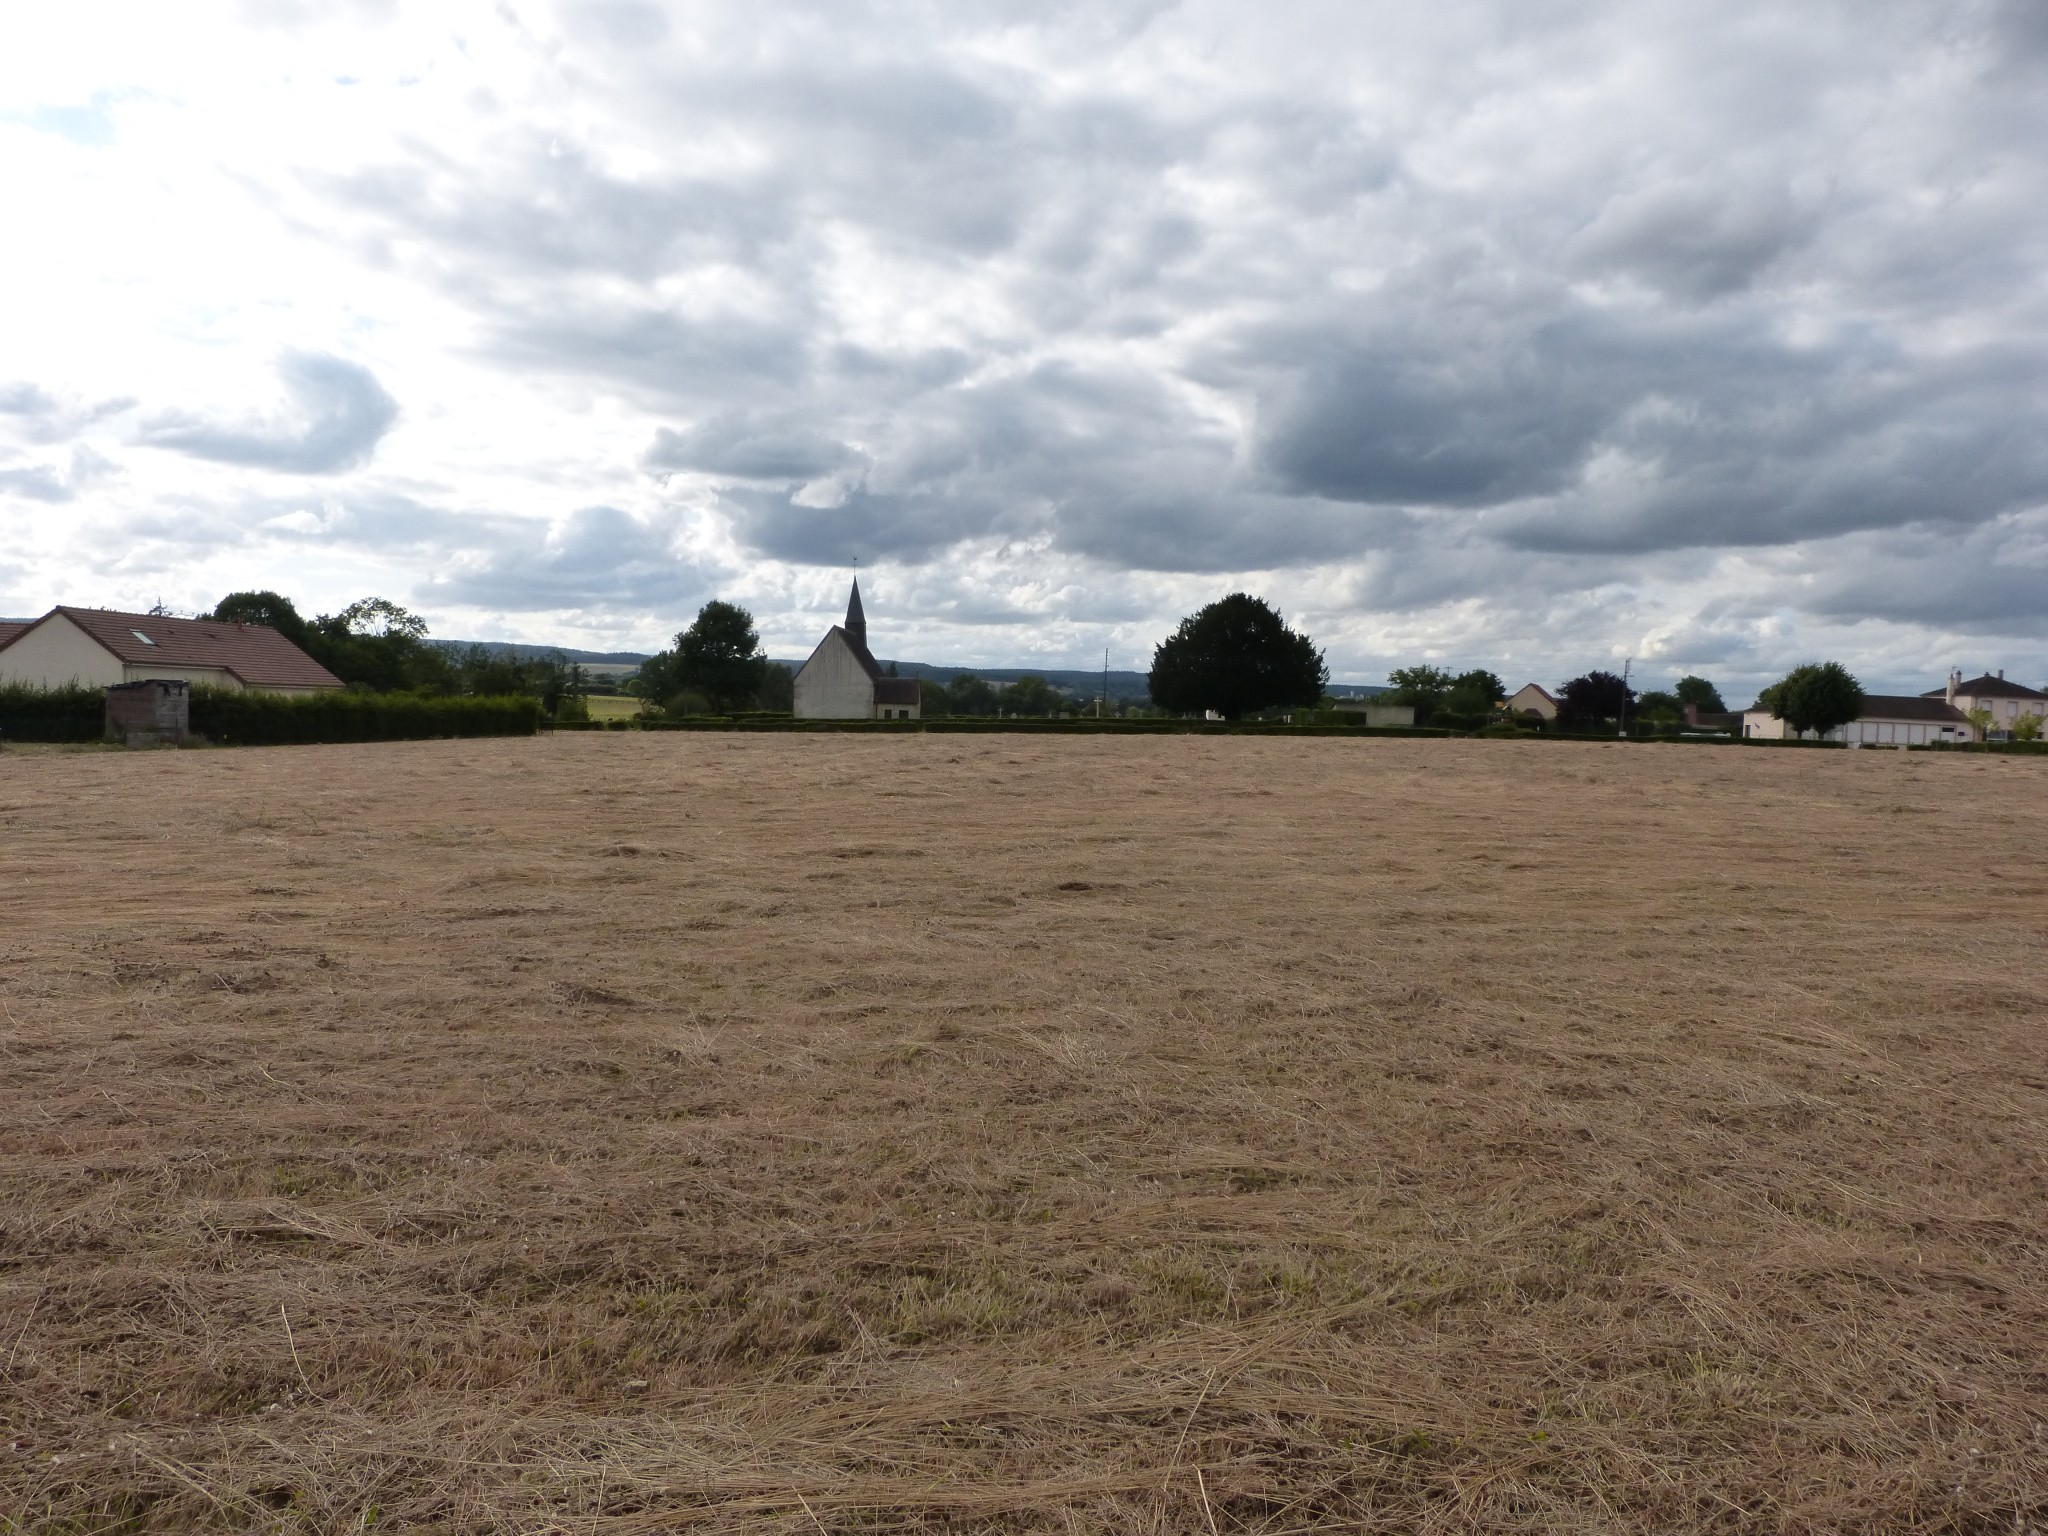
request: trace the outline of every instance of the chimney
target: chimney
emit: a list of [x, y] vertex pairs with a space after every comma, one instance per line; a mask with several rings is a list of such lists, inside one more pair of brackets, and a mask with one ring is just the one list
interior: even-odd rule
[[1947, 682], [1946, 695], [1946, 702], [1953, 706], [1961, 681], [1960, 669], [1952, 669]]
[[2001, 667], [1997, 672], [1997, 676], [2000, 680], [2004, 680], [2005, 676], [2005, 670]]

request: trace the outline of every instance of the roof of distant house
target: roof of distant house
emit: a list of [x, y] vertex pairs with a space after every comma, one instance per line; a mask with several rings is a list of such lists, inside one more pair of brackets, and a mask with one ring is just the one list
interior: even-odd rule
[[1867, 695], [1858, 719], [1957, 724], [1967, 724], [1967, 718], [1959, 709], [1947, 703], [1939, 692], [1931, 696], [1905, 696]]
[[[1986, 674], [1974, 679], [1958, 684], [1955, 691], [1958, 696], [2033, 699], [2048, 699], [2048, 694], [2001, 677]], [[1945, 697], [1948, 691], [1945, 686], [1925, 693], [1922, 697]]]
[[1547, 689], [1541, 685], [1532, 682], [1515, 691], [1510, 697], [1517, 696], [1521, 693], [1533, 690], [1552, 702], [1557, 702], [1555, 696]]
[[58, 605], [51, 613], [12, 634], [0, 633], [0, 648], [13, 644], [22, 635], [60, 613], [127, 665], [220, 669], [250, 687], [341, 687], [342, 681], [282, 635], [266, 626], [202, 619], [188, 619]]

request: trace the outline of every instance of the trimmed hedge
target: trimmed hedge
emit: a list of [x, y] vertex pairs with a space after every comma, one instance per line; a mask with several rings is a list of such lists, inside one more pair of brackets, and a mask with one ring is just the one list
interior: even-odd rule
[[307, 744], [536, 734], [542, 719], [542, 703], [531, 696], [457, 697], [341, 691], [288, 695], [195, 688], [192, 698], [190, 723], [193, 732], [221, 745]]
[[681, 721], [648, 719], [553, 724], [554, 731], [621, 729], [661, 732], [713, 731], [934, 733], [941, 734], [1008, 733], [1125, 735], [1198, 734], [1243, 734], [1301, 736], [1373, 737], [1407, 736], [1441, 737], [1460, 733], [1425, 727], [1377, 727], [1286, 725], [1253, 721], [1224, 722], [1152, 718], [1129, 720], [1062, 719], [1041, 717], [936, 717], [908, 720], [796, 719], [786, 715], [774, 717], [692, 717]]
[[88, 742], [100, 740], [104, 732], [105, 702], [101, 689], [76, 686], [50, 690], [16, 687], [0, 688], [0, 742]]

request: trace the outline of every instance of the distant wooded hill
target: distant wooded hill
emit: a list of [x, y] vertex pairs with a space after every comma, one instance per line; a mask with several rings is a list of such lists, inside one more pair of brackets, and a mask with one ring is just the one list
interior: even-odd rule
[[507, 653], [519, 660], [535, 660], [559, 655], [567, 661], [590, 664], [637, 665], [650, 659], [648, 654], [628, 651], [604, 652], [563, 647], [505, 642], [450, 639], [435, 639], [427, 643], [443, 650], [462, 653], [477, 645], [492, 652]]
[[[1084, 698], [1094, 698], [1105, 684], [1102, 671], [1029, 667], [1011, 668], [925, 663], [901, 660], [892, 663], [902, 676], [924, 678], [943, 684], [967, 672], [995, 684], [1008, 684], [1027, 676], [1037, 676], [1062, 691]], [[589, 665], [634, 666], [649, 659], [648, 654], [628, 651], [607, 652], [506, 642], [459, 640], [435, 640], [428, 643], [460, 653], [476, 645], [526, 660], [558, 655], [569, 661]], [[1145, 672], [1110, 670], [1106, 676], [1109, 699], [1146, 701], [1150, 696]], [[1372, 697], [1387, 690], [1382, 685], [1332, 684], [1328, 690], [1334, 697]], [[794, 671], [803, 665], [805, 657], [776, 659]]]
[[[969, 673], [992, 683], [1009, 684], [1029, 675], [1039, 677], [1060, 690], [1084, 698], [1094, 698], [1105, 686], [1103, 671], [1033, 667], [1011, 668], [934, 664], [900, 660], [892, 663], [902, 676], [925, 678], [944, 684], [958, 676]], [[1112, 670], [1107, 673], [1107, 696], [1113, 700], [1150, 700], [1146, 672]], [[1383, 685], [1332, 684], [1328, 690], [1334, 697], [1371, 697], [1387, 690]], [[793, 668], [803, 665], [801, 659], [786, 663]]]

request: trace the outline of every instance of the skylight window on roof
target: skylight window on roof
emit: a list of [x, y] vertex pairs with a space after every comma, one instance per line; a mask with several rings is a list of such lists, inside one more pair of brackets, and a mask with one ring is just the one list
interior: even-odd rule
[[134, 636], [145, 645], [155, 646], [156, 642], [149, 636], [138, 629], [130, 631]]

